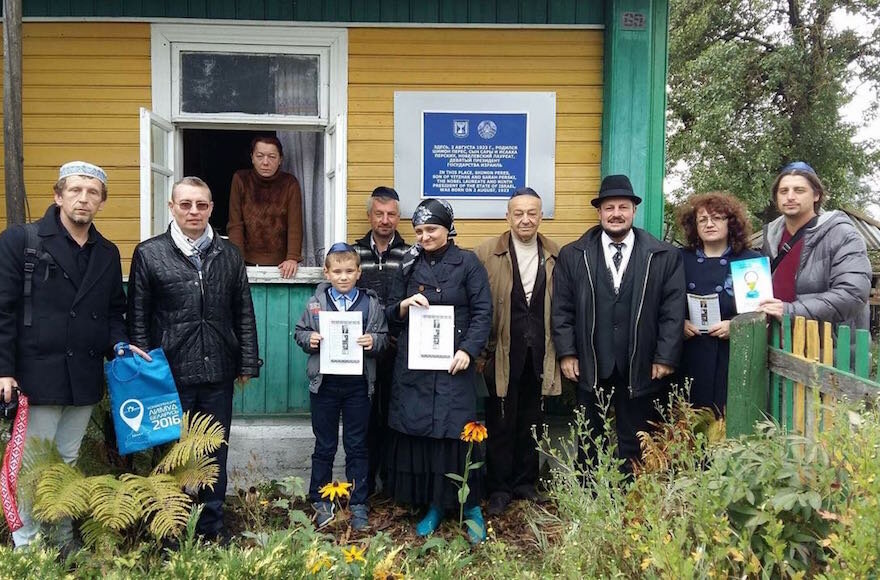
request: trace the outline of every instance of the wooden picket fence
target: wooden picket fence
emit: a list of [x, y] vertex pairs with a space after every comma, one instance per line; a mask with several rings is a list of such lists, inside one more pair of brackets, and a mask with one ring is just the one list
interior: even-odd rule
[[816, 434], [830, 417], [829, 409], [837, 399], [844, 397], [850, 400], [879, 397], [880, 383], [870, 380], [870, 336], [867, 330], [856, 330], [854, 353], [852, 349], [851, 330], [845, 326], [839, 326], [835, 342], [831, 324], [796, 317], [793, 322], [785, 315], [782, 322], [772, 322], [768, 331], [764, 314], [749, 313], [735, 317], [731, 325], [731, 359], [729, 373], [727, 411], [727, 432], [730, 437], [752, 432], [756, 421], [771, 417], [787, 429], [806, 435]]

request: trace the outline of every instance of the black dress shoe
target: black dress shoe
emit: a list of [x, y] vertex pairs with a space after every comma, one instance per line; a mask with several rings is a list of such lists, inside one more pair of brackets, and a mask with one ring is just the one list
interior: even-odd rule
[[504, 513], [508, 506], [511, 500], [510, 494], [503, 492], [496, 492], [491, 494], [488, 502], [487, 515], [492, 516], [498, 516]]

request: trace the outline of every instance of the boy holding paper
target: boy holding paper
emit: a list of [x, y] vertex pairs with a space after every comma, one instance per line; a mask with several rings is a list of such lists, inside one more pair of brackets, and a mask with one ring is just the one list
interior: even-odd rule
[[[370, 398], [373, 394], [376, 377], [376, 359], [387, 346], [387, 325], [383, 309], [375, 291], [356, 287], [361, 274], [359, 255], [353, 247], [344, 243], [335, 243], [329, 250], [325, 259], [324, 274], [328, 282], [320, 283], [295, 329], [295, 341], [308, 354], [307, 373], [309, 380], [312, 425], [315, 438], [309, 496], [316, 514], [316, 524], [320, 530], [334, 519], [334, 504], [322, 498], [319, 489], [331, 482], [333, 463], [337, 449], [339, 419], [342, 415], [347, 478], [353, 485], [349, 502], [352, 517], [351, 524], [356, 531], [368, 527], [367, 492], [368, 465], [367, 434], [370, 411]], [[354, 325], [350, 313], [359, 313]]]

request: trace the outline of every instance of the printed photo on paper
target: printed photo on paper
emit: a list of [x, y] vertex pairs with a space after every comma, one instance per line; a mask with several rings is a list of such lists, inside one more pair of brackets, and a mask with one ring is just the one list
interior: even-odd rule
[[707, 333], [711, 327], [721, 322], [721, 318], [719, 298], [717, 294], [705, 295], [696, 295], [688, 293], [687, 296], [688, 309], [690, 322], [696, 326], [701, 333]]
[[357, 343], [357, 339], [363, 334], [363, 314], [358, 311], [343, 312], [327, 311], [320, 311], [319, 316], [319, 332], [323, 339], [320, 345], [320, 374], [349, 375], [358, 375], [363, 374], [363, 347]]
[[429, 370], [448, 370], [453, 358], [454, 334], [454, 306], [438, 306], [418, 307], [412, 306], [409, 310], [408, 365], [408, 369]]

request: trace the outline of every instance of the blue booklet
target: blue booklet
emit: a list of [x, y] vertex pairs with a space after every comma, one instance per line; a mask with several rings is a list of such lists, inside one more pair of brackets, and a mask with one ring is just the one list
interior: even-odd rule
[[742, 313], [756, 311], [761, 301], [773, 298], [772, 278], [769, 257], [763, 257], [741, 260], [731, 262], [730, 266], [737, 312]]

